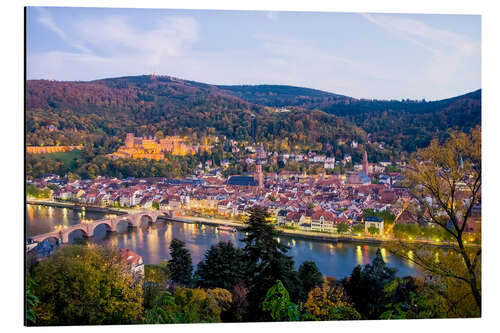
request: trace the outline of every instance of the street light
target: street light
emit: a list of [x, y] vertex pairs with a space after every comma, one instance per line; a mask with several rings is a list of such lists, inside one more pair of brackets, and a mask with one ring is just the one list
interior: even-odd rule
[[66, 228], [66, 226], [62, 225], [55, 225], [54, 229], [56, 230], [54, 231], [60, 232]]

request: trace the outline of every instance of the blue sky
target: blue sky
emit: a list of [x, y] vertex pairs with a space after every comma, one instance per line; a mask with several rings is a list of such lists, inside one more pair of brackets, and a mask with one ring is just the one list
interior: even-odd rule
[[86, 80], [153, 73], [215, 84], [284, 84], [314, 88], [359, 98], [398, 99], [405, 98], [434, 100], [459, 95], [481, 88], [481, 17], [476, 15], [427, 15], [302, 12], [169, 10], [163, 9], [126, 9], [29, 7], [27, 11], [27, 79]]

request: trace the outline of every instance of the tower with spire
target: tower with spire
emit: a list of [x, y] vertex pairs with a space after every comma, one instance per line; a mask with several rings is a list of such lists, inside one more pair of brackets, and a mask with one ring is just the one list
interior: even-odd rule
[[363, 161], [362, 165], [363, 171], [367, 176], [368, 174], [369, 166], [368, 161], [367, 152], [365, 149], [364, 154]]
[[254, 176], [255, 181], [258, 183], [258, 188], [261, 189], [263, 188], [264, 177], [262, 169], [262, 162], [260, 158], [258, 158], [256, 164], [256, 168]]

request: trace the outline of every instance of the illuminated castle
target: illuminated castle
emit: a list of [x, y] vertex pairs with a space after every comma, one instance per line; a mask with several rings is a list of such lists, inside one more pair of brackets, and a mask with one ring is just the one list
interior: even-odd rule
[[135, 137], [133, 133], [127, 133], [125, 140], [125, 146], [120, 147], [117, 152], [111, 154], [111, 158], [122, 158], [145, 159], [163, 160], [165, 157], [165, 153], [178, 156], [192, 155], [200, 151], [208, 151], [213, 147], [208, 145], [193, 145], [186, 143], [186, 139], [176, 136], [168, 136], [162, 139], [158, 139], [155, 137]]

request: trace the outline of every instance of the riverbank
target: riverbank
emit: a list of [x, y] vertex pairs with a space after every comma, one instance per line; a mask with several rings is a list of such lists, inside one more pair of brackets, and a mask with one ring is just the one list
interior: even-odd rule
[[[410, 244], [418, 244], [443, 248], [449, 248], [451, 245], [447, 243], [441, 243], [419, 240], [404, 240], [389, 238], [379, 238], [363, 236], [343, 235], [302, 230], [290, 229], [281, 227], [277, 227], [278, 232], [282, 235], [301, 239], [321, 241], [333, 243], [352, 243], [359, 244], [382, 245], [390, 242], [399, 241]], [[210, 225], [226, 225], [234, 227], [238, 229], [243, 229], [246, 225], [243, 223], [228, 220], [213, 218], [207, 218], [191, 216], [181, 216], [183, 217], [164, 218], [168, 220], [186, 223], [198, 223]], [[479, 245], [473, 244], [466, 244], [472, 247]]]
[[[349, 243], [353, 243], [380, 244], [384, 243], [382, 239], [357, 237], [353, 236], [353, 237], [309, 231], [293, 230], [280, 227], [276, 227], [281, 235], [308, 240], [312, 240], [323, 241], [333, 243], [342, 242]], [[226, 225], [234, 227], [238, 229], [242, 229], [246, 227], [245, 223], [240, 223], [229, 220], [210, 218], [206, 218], [190, 216], [185, 216], [183, 217], [178, 217], [168, 218], [165, 220], [187, 223], [197, 223], [220, 226], [221, 225]]]
[[[334, 243], [352, 243], [359, 244], [382, 245], [390, 242], [399, 241], [410, 244], [418, 244], [436, 247], [447, 248], [451, 246], [449, 243], [442, 243], [420, 240], [412, 240], [396, 239], [390, 238], [332, 234], [331, 233], [292, 229], [281, 227], [276, 228], [281, 235], [308, 240], [313, 240]], [[103, 213], [108, 214], [115, 214], [120, 215], [138, 212], [138, 210], [132, 209], [117, 208], [90, 206], [84, 206], [71, 202], [67, 202], [31, 199], [25, 202], [33, 205], [41, 205], [79, 210], [83, 210]], [[215, 218], [207, 218], [192, 216], [182, 216], [172, 217], [163, 216], [158, 219], [169, 221], [175, 221], [185, 223], [197, 223], [216, 226], [226, 225], [241, 229], [245, 227], [245, 223], [230, 220]], [[479, 245], [473, 244], [468, 244], [465, 246], [476, 247]]]
[[119, 215], [128, 214], [134, 211], [133, 210], [129, 210], [118, 208], [101, 207], [95, 206], [85, 205], [81, 205], [71, 202], [53, 201], [33, 199], [27, 199], [25, 203], [32, 205], [41, 205], [51, 207], [63, 208], [67, 208], [79, 211], [85, 210], [88, 211], [103, 213], [110, 214], [115, 214]]

